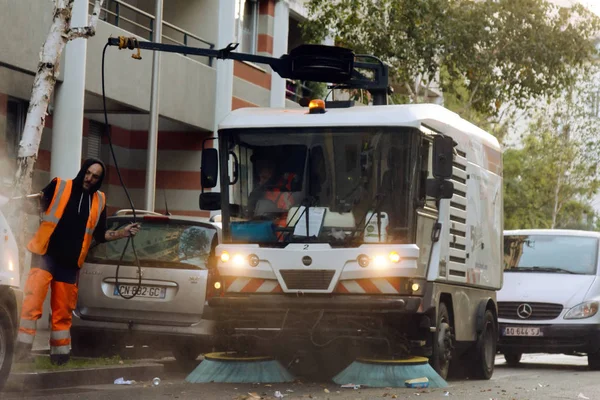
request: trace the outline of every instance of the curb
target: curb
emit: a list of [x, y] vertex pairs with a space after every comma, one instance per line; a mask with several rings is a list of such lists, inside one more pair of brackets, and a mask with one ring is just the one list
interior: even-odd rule
[[90, 368], [73, 369], [62, 371], [28, 372], [26, 373], [11, 373], [5, 386], [4, 391], [9, 392], [16, 392], [65, 388], [79, 386], [92, 385], [113, 384], [116, 378], [122, 377], [126, 380], [135, 380], [140, 381], [151, 380], [155, 377], [160, 377], [164, 371], [164, 364], [158, 364], [148, 363], [130, 366], [113, 366]]

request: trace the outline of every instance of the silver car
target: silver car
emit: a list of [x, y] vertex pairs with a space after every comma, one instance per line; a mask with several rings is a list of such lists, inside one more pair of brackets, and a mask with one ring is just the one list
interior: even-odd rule
[[[142, 225], [141, 231], [135, 236], [134, 245], [141, 267], [141, 287], [140, 278], [131, 243], [123, 255], [127, 239], [92, 245], [79, 277], [79, 297], [71, 331], [73, 356], [96, 356], [113, 354], [124, 345], [148, 345], [153, 348], [171, 350], [179, 363], [187, 367], [202, 353], [210, 349], [212, 344], [213, 323], [202, 318], [206, 297], [209, 259], [214, 253], [220, 234], [220, 224], [196, 217], [165, 215], [135, 210]], [[132, 214], [124, 209], [107, 219], [108, 230], [118, 229], [132, 221]], [[118, 281], [120, 293], [117, 289], [116, 265], [119, 265]]]

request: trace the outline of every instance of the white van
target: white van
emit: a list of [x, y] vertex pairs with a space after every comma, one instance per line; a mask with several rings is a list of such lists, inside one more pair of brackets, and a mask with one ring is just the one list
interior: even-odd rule
[[600, 232], [568, 230], [535, 229], [504, 231], [504, 285], [497, 295], [499, 314], [500, 334], [498, 348], [509, 364], [518, 364], [523, 353], [538, 353], [587, 354], [589, 367], [595, 370], [600, 369], [600, 285], [598, 261]]

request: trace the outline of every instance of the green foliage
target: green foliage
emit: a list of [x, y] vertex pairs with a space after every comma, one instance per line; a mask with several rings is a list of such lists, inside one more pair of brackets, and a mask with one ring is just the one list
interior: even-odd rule
[[600, 181], [598, 175], [598, 162], [600, 158], [600, 141], [596, 133], [599, 120], [597, 114], [591, 112], [589, 94], [597, 92], [597, 75], [584, 77], [563, 96], [553, 99], [533, 113], [533, 121], [529, 127], [529, 132], [523, 137], [521, 149], [508, 149], [504, 154], [505, 212], [505, 225], [507, 229], [522, 228], [577, 228], [597, 229], [598, 217], [589, 203], [600, 187]]
[[461, 0], [309, 0], [307, 4], [310, 20], [301, 25], [307, 41], [320, 42], [326, 35], [334, 34], [337, 44], [354, 49], [356, 53], [368, 53], [379, 57], [390, 66], [390, 76], [394, 86], [400, 89], [396, 102], [408, 97], [411, 102], [419, 102], [427, 94], [420, 91], [437, 80], [446, 94], [452, 94], [458, 101], [484, 115], [496, 115], [503, 104], [510, 101], [521, 107], [530, 99], [558, 92], [572, 84], [576, 78], [572, 71], [588, 62], [595, 52], [592, 40], [598, 32], [598, 18], [579, 5], [569, 9], [552, 6], [545, 0], [487, 0], [483, 1]]

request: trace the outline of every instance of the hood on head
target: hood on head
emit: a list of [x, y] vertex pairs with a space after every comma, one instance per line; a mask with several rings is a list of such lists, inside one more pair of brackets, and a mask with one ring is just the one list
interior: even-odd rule
[[84, 178], [88, 168], [94, 164], [99, 164], [102, 168], [102, 172], [101, 176], [96, 185], [95, 185], [90, 189], [90, 193], [93, 193], [100, 189], [101, 186], [106, 173], [106, 169], [105, 165], [101, 160], [93, 158], [89, 158], [84, 161], [80, 170], [75, 178], [74, 177], [73, 183], [79, 187], [83, 187]]

